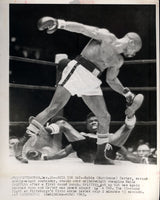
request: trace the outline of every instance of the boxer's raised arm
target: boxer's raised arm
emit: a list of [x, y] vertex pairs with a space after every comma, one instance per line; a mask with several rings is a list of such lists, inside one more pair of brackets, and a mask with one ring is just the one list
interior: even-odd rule
[[82, 23], [73, 22], [69, 21], [62, 21], [58, 20], [58, 22], [62, 22], [62, 26], [61, 24], [60, 29], [63, 29], [68, 31], [82, 34], [88, 37], [93, 38], [99, 40], [105, 40], [112, 41], [114, 39], [114, 35], [111, 33], [106, 29], [104, 29], [92, 26], [82, 24]]
[[62, 29], [68, 31], [82, 34], [91, 38], [93, 38], [99, 40], [105, 40], [109, 42], [116, 40], [116, 38], [114, 34], [110, 33], [107, 29], [95, 27], [93, 26], [85, 25], [81, 23], [69, 21], [61, 20], [62, 19], [57, 19], [50, 17], [42, 17], [38, 22], [38, 29], [40, 30], [44, 30], [46, 29], [48, 34], [52, 34], [53, 33], [58, 29]]

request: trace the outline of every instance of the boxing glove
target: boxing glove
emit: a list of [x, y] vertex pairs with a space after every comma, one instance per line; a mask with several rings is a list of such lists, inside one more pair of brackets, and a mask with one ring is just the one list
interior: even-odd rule
[[135, 96], [129, 89], [129, 88], [126, 87], [125, 89], [124, 87], [123, 94], [125, 96], [127, 104], [127, 106], [130, 106], [133, 102], [133, 100]]
[[57, 134], [61, 133], [60, 132], [60, 128], [57, 124], [53, 123], [51, 124], [47, 126], [46, 126], [45, 130], [52, 135]]
[[43, 17], [39, 19], [37, 24], [38, 30], [42, 31], [45, 30], [46, 30], [47, 33], [50, 34], [54, 33], [57, 29], [62, 27], [63, 25], [64, 27], [65, 21], [63, 20], [59, 20], [52, 17], [46, 16], [44, 17]]

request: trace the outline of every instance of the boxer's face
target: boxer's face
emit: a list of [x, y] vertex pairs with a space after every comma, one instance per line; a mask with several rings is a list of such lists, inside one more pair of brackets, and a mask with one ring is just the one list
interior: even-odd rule
[[127, 42], [127, 45], [123, 52], [124, 56], [130, 58], [135, 56], [136, 54], [141, 48], [140, 44], [136, 43], [134, 40], [134, 39], [129, 38], [127, 34], [125, 37], [125, 38]]
[[130, 58], [135, 56], [136, 55], [136, 51], [131, 49], [128, 49], [123, 53], [125, 57]]
[[13, 138], [9, 140], [9, 148], [12, 149], [15, 144], [19, 142], [18, 138]]
[[88, 117], [87, 123], [87, 127], [88, 131], [92, 133], [96, 133], [98, 128], [98, 121], [97, 117], [93, 116], [89, 118]]
[[135, 56], [137, 51], [136, 52], [136, 48], [133, 42], [129, 42], [127, 47], [125, 49], [123, 53], [125, 57], [126, 57], [130, 58]]

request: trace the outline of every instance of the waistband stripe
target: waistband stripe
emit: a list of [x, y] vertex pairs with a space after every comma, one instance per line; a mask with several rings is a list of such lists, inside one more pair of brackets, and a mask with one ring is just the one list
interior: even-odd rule
[[100, 69], [93, 63], [90, 61], [86, 59], [81, 55], [80, 55], [76, 57], [75, 60], [84, 67], [91, 72], [96, 76], [99, 76], [101, 73]]

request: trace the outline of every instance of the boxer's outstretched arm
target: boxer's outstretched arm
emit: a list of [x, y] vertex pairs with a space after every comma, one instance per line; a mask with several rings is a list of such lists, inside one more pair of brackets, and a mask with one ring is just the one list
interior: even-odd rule
[[91, 38], [93, 38], [99, 40], [104, 40], [107, 42], [111, 42], [117, 39], [114, 34], [110, 33], [107, 29], [94, 27], [95, 26], [91, 26], [76, 22], [71, 21], [67, 21], [59, 19], [56, 19], [52, 17], [47, 17], [47, 16], [39, 19], [37, 25], [39, 30], [41, 31], [46, 30], [47, 33], [50, 34], [54, 33], [57, 29], [62, 29], [68, 31], [82, 34]]
[[68, 31], [82, 34], [91, 38], [93, 38], [99, 40], [104, 40], [110, 42], [111, 42], [117, 38], [113, 35], [115, 34], [110, 33], [107, 29], [101, 28], [96, 27], [87, 25], [81, 23], [68, 21], [62, 21], [62, 25], [61, 22], [61, 20], [58, 20], [58, 22], [60, 25], [60, 29], [63, 29]]
[[45, 159], [48, 160], [61, 159], [66, 157], [70, 154], [74, 152], [74, 151], [71, 144], [70, 144], [63, 149], [52, 155], [46, 156]]

